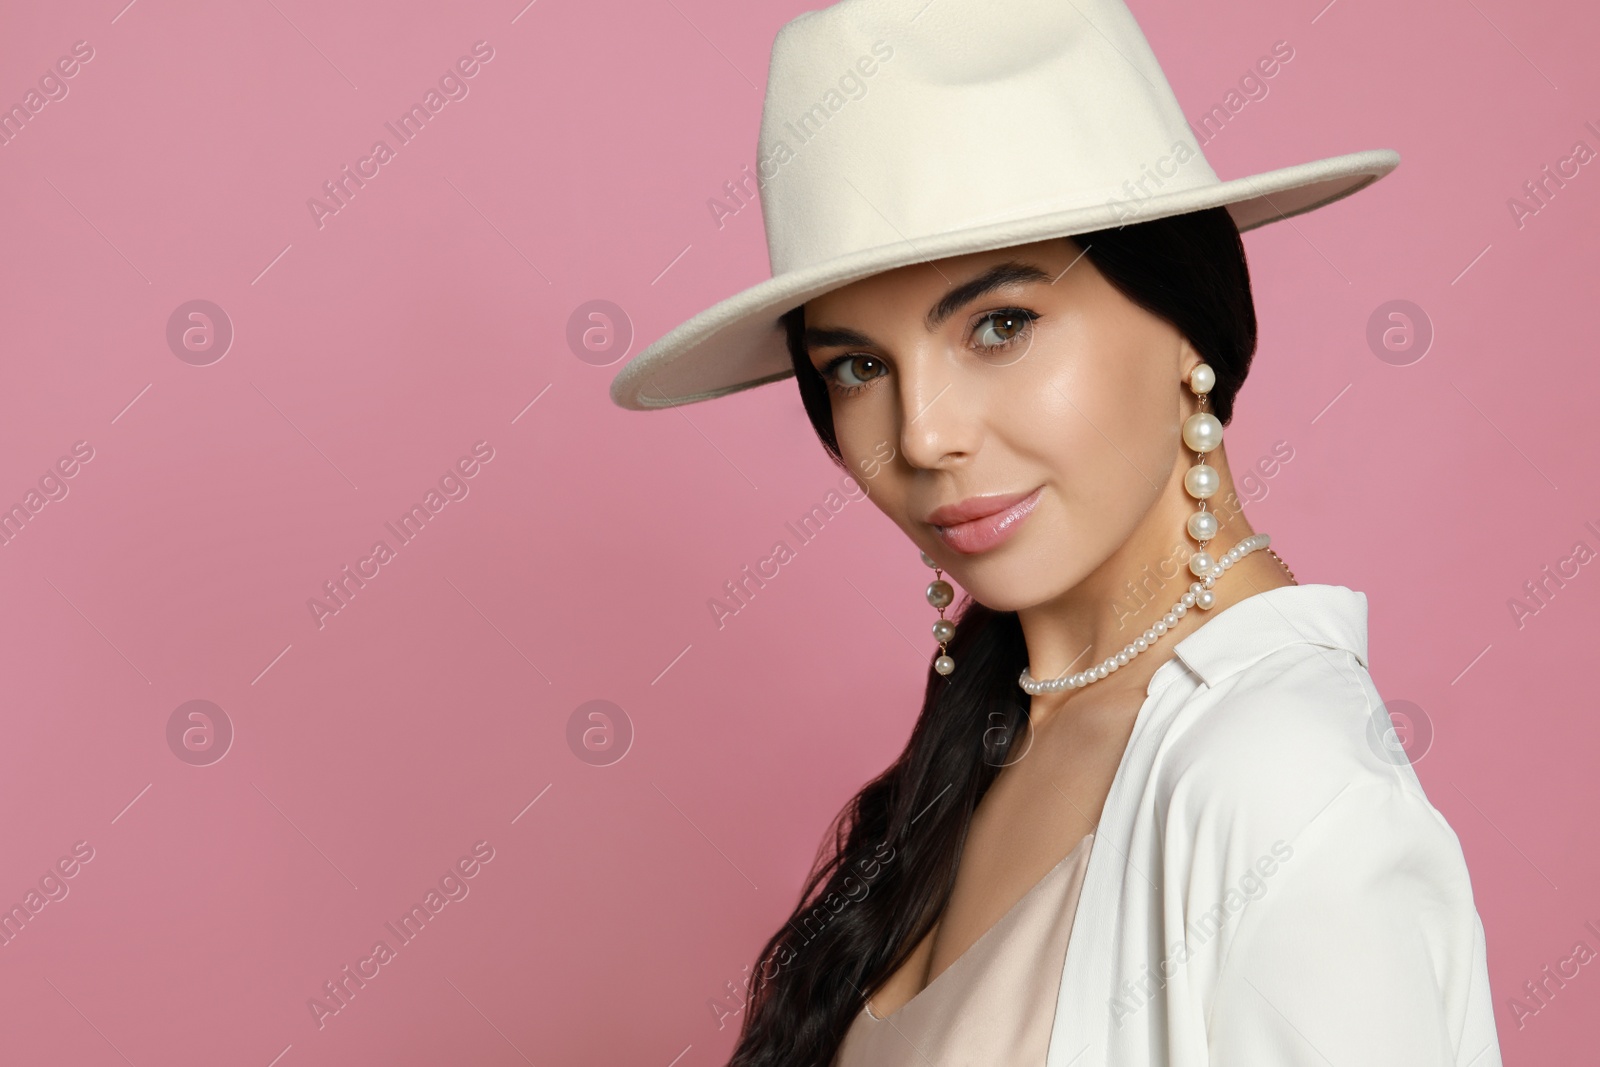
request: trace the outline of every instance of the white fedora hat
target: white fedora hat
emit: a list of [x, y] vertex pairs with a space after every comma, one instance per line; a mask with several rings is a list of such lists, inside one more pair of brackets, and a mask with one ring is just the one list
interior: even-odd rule
[[630, 359], [610, 383], [611, 400], [627, 409], [650, 409], [703, 401], [793, 375], [779, 316], [805, 301], [866, 276], [900, 266], [1226, 205], [1241, 232], [1331, 203], [1379, 179], [1400, 163], [1394, 150], [1360, 151], [1223, 181], [1212, 171], [1138, 24], [1122, 0], [845, 0], [783, 25], [774, 42], [758, 143], [757, 175], [772, 277], [695, 315]]

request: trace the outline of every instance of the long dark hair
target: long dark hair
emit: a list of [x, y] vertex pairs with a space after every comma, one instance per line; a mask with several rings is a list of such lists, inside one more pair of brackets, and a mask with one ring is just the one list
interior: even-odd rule
[[[903, 753], [850, 801], [835, 819], [791, 917], [769, 940], [752, 972], [741, 1034], [729, 1067], [828, 1067], [865, 999], [902, 965], [930, 929], [947, 904], [973, 813], [1028, 719], [1028, 699], [1016, 682], [1028, 658], [1017, 614], [992, 610], [967, 598], [962, 604], [949, 651], [962, 668], [948, 677], [928, 668], [922, 710]], [[1072, 239], [1100, 273], [1128, 299], [1177, 327], [1217, 374], [1210, 409], [1226, 425], [1256, 347], [1256, 320], [1243, 245], [1230, 213], [1219, 207], [1079, 235]], [[835, 434], [829, 395], [803, 344], [803, 306], [781, 317], [803, 403], [820, 441], [838, 465], [844, 466]]]

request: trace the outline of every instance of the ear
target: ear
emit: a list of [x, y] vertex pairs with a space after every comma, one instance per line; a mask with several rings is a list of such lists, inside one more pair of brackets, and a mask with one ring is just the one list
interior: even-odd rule
[[1194, 367], [1206, 362], [1203, 356], [1192, 346], [1187, 337], [1179, 334], [1178, 356], [1180, 379], [1180, 383], [1186, 384]]

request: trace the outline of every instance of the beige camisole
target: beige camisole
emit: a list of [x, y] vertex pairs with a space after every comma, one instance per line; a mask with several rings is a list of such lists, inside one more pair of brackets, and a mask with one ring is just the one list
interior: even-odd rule
[[1041, 1067], [1045, 1063], [1070, 934], [1093, 839], [1091, 832], [957, 959], [900, 1008], [882, 1019], [872, 1013], [869, 1001], [855, 1019], [840, 1048], [833, 1067], [946, 1067], [1005, 1064], [1009, 1067]]

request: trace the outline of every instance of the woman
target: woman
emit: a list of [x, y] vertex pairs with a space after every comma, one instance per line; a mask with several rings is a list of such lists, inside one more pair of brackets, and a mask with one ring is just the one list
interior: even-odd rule
[[[1132, 16], [1115, 0], [1069, 4], [942, 0], [930, 5], [849, 0], [786, 25], [774, 49], [759, 155], [774, 277], [688, 321], [630, 363], [612, 384], [616, 402], [641, 409], [712, 398], [793, 374], [818, 438], [935, 568], [927, 599], [939, 611], [922, 712], [903, 754], [846, 806], [794, 912], [757, 962], [734, 1065], [1123, 1064], [1499, 1064], [1482, 932], [1459, 842], [1389, 739], [1389, 718], [1366, 670], [1366, 597], [1341, 585], [1301, 585], [1239, 510], [1222, 436], [1256, 347], [1256, 321], [1240, 231], [1332, 202], [1383, 176], [1399, 161], [1392, 153], [1358, 153], [1221, 183], [1208, 168]], [[842, 68], [867, 89], [830, 102], [825, 88]], [[833, 116], [807, 130], [791, 122], [816, 100]], [[952, 621], [950, 574], [969, 594]]]

